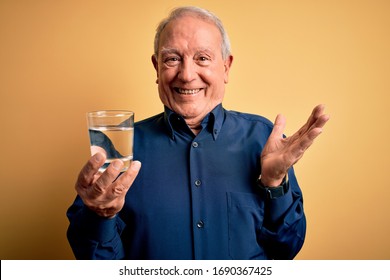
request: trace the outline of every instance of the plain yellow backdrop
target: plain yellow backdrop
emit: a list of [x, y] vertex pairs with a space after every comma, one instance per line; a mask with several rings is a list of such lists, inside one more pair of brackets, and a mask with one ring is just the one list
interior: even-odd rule
[[279, 112], [287, 117], [286, 135], [290, 135], [303, 125], [315, 104], [324, 103], [331, 118], [322, 134], [295, 168], [303, 193], [308, 225], [306, 243], [296, 259], [390, 259], [390, 252], [389, 129], [388, 116], [390, 81], [390, 0], [331, 0], [327, 1], [305, 0], [272, 0], [240, 1], [220, 0], [189, 1], [65, 0], [0, 0], [0, 120], [1, 124], [0, 213], [0, 259], [74, 259], [66, 239], [67, 221], [65, 213], [75, 196], [74, 185], [78, 172], [89, 157], [85, 112], [90, 110], [107, 109], [129, 109], [135, 111], [137, 121], [163, 111], [155, 83], [156, 76], [150, 59], [156, 24], [174, 7], [180, 5], [199, 5], [216, 13], [224, 22], [230, 36], [234, 58], [224, 103], [225, 108], [263, 115], [272, 121]]

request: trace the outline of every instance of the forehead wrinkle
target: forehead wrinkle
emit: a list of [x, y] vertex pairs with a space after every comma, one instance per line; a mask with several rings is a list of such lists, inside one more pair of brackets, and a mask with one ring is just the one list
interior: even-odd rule
[[[157, 54], [157, 56], [167, 54], [191, 55], [195, 55], [202, 52], [206, 52], [207, 54], [215, 56], [217, 51], [212, 40], [216, 35], [222, 42], [222, 38], [217, 26], [215, 26], [213, 22], [197, 17], [191, 14], [187, 14], [182, 17], [177, 18], [169, 22], [160, 35], [160, 50]], [[201, 37], [203, 42], [203, 46], [198, 45], [196, 49], [191, 47], [194, 41], [199, 41], [197, 37]], [[218, 32], [218, 35], [214, 34], [210, 34], [213, 30]], [[204, 23], [209, 26], [206, 28], [203, 27]], [[202, 28], [192, 28], [197, 27], [202, 24]], [[191, 28], [190, 32], [187, 30]], [[207, 35], [204, 35], [205, 31]]]

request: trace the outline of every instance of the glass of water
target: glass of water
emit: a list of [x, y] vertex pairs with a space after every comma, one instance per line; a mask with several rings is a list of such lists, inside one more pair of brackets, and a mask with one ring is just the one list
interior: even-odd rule
[[91, 152], [91, 156], [99, 152], [106, 155], [106, 163], [98, 170], [103, 172], [113, 160], [118, 159], [123, 161], [124, 165], [121, 171], [122, 172], [127, 170], [133, 158], [134, 119], [134, 113], [130, 111], [118, 110], [107, 110], [103, 111], [88, 112], [87, 117]]

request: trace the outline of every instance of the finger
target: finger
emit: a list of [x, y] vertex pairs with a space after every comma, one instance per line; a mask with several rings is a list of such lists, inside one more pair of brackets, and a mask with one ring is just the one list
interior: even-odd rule
[[317, 104], [319, 105], [315, 106], [312, 112], [313, 116], [316, 117], [317, 117], [323, 114], [323, 112], [325, 109], [325, 105], [323, 104]]
[[107, 168], [103, 173], [96, 181], [92, 186], [89, 191], [89, 194], [91, 198], [100, 196], [101, 194], [105, 193], [108, 187], [113, 183], [120, 173], [121, 170], [123, 166], [123, 162], [120, 160], [114, 160]]
[[330, 118], [330, 116], [326, 114], [321, 114], [323, 115], [320, 115], [312, 126], [314, 128], [320, 128], [324, 127], [324, 126], [328, 121]]
[[127, 192], [133, 183], [139, 172], [141, 167], [141, 162], [137, 161], [133, 161], [127, 171], [120, 176], [115, 182], [113, 185], [112, 190], [112, 194], [113, 198], [120, 196], [124, 196]]
[[91, 151], [91, 155], [95, 155], [97, 153], [101, 153], [105, 155], [107, 158], [107, 154], [106, 150], [99, 146], [93, 145], [90, 148]]
[[308, 119], [311, 121], [310, 126], [316, 123], [320, 120], [322, 121], [323, 120], [323, 116], [325, 116], [324, 112], [325, 110], [325, 106], [324, 104], [320, 104], [315, 107], [312, 112], [311, 118]]
[[323, 130], [322, 128], [325, 124], [329, 118], [328, 116], [324, 115], [319, 122], [318, 126], [313, 127], [306, 133], [300, 137], [296, 139], [295, 143], [293, 145], [291, 150], [293, 155], [298, 159], [302, 156], [305, 151], [311, 146], [316, 138], [321, 134]]
[[278, 114], [275, 120], [274, 126], [270, 135], [270, 138], [282, 138], [286, 124], [286, 120], [284, 116], [280, 114]]
[[314, 140], [317, 136], [321, 134], [326, 123], [329, 121], [330, 117], [331, 116], [327, 115], [323, 114], [325, 115], [321, 115], [316, 122], [312, 127], [308, 133], [308, 137], [312, 140]]
[[312, 111], [309, 117], [304, 125], [298, 130], [298, 134], [300, 135], [306, 133], [310, 128], [316, 121], [317, 116], [318, 116], [322, 109], [322, 105], [317, 105]]
[[[323, 114], [323, 110], [322, 110], [316, 118], [315, 122], [308, 128], [308, 130], [300, 134], [310, 134], [309, 136], [312, 140], [320, 134], [317, 132], [322, 132], [322, 130], [323, 128], [330, 118], [330, 116], [326, 114]], [[312, 130], [315, 130], [313, 133]]]
[[76, 185], [76, 187], [87, 187], [91, 185], [94, 179], [96, 174], [98, 173], [98, 169], [104, 164], [105, 159], [105, 155], [100, 153], [96, 153], [96, 154], [92, 156], [89, 160], [84, 166], [80, 172], [78, 178]]
[[321, 125], [322, 122], [318, 122], [318, 121], [321, 117], [322, 116], [325, 109], [325, 107], [323, 104], [319, 104], [321, 105], [317, 105], [312, 111], [311, 114], [305, 124], [295, 133], [295, 137], [299, 138], [306, 134], [307, 133], [313, 128], [317, 127], [321, 127], [325, 124], [324, 122], [322, 126]]

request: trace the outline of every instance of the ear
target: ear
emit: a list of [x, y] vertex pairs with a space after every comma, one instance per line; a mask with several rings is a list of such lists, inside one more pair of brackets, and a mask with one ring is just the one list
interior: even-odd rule
[[157, 58], [155, 54], [154, 53], [151, 57], [152, 62], [154, 67], [157, 72], [158, 69], [158, 63]]
[[233, 57], [234, 56], [230, 55], [229, 56], [224, 62], [225, 71], [224, 74], [224, 80], [225, 84], [227, 84], [229, 79], [229, 71], [231, 67], [233, 61]]
[[156, 71], [157, 77], [156, 82], [158, 85], [158, 60], [155, 54], [151, 56], [151, 59], [154, 67]]

